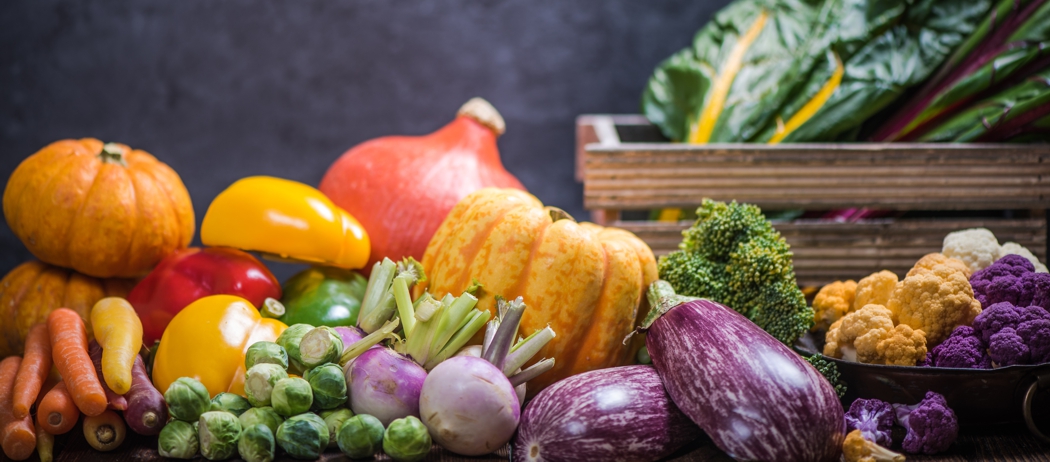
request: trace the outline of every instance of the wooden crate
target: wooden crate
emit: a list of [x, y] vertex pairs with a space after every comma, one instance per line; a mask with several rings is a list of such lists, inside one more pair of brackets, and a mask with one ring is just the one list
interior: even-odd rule
[[884, 268], [902, 274], [922, 255], [940, 250], [944, 235], [958, 229], [985, 227], [993, 231], [1001, 242], [1019, 242], [1045, 261], [1047, 253], [1047, 221], [1044, 209], [1050, 208], [1050, 145], [904, 144], [793, 144], [777, 145], [735, 144], [686, 145], [661, 141], [660, 133], [641, 116], [594, 116], [577, 118], [577, 179], [584, 183], [584, 206], [592, 211], [592, 220], [634, 231], [660, 255], [675, 249], [688, 222], [671, 223], [622, 220], [622, 211], [696, 207], [704, 197], [753, 203], [768, 211], [796, 208], [819, 210], [861, 207], [900, 211], [986, 210], [1011, 210], [1023, 218], [883, 219], [848, 223], [798, 220], [773, 224], [792, 246], [799, 283], [817, 286], [836, 279], [859, 278]]

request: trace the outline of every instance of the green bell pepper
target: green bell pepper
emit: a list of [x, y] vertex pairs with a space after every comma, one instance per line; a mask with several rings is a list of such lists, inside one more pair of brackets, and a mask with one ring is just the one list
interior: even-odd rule
[[361, 302], [367, 286], [367, 280], [355, 271], [326, 267], [312, 267], [301, 272], [286, 281], [282, 288], [283, 296], [281, 300], [286, 312], [278, 318], [287, 325], [302, 323], [317, 326], [352, 326], [356, 324]]

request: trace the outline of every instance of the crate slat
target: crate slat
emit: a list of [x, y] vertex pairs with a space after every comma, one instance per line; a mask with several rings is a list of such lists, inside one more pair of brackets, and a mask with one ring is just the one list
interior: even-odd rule
[[[818, 286], [839, 279], [858, 279], [883, 269], [888, 269], [902, 276], [924, 254], [941, 251], [944, 236], [954, 230], [981, 227], [989, 228], [1001, 242], [1017, 242], [1033, 251], [1042, 260], [1046, 260], [1047, 227], [1044, 219], [1000, 220], [971, 219], [953, 220], [877, 220], [855, 223], [817, 223], [804, 221], [773, 223], [792, 247], [796, 275], [800, 284]], [[632, 221], [618, 221], [611, 225], [631, 231], [648, 244], [658, 256], [676, 250], [682, 238], [681, 234], [692, 222], [667, 223]]]

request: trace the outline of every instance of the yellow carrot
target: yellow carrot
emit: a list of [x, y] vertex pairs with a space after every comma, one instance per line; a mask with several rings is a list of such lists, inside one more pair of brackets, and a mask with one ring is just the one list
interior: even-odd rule
[[92, 309], [90, 317], [95, 339], [103, 349], [102, 358], [102, 375], [107, 385], [113, 392], [122, 395], [129, 391], [132, 381], [132, 369], [136, 357], [141, 349], [143, 330], [141, 322], [132, 306], [121, 297], [108, 297], [97, 302]]

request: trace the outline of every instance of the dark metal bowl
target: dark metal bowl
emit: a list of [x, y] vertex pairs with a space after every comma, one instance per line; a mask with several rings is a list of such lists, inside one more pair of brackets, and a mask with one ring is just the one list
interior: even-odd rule
[[[1050, 364], [1009, 366], [993, 369], [973, 369], [893, 366], [856, 363], [824, 356], [830, 361], [834, 362], [848, 387], [844, 402], [850, 402], [856, 398], [877, 398], [890, 403], [914, 404], [920, 401], [928, 390], [943, 394], [962, 425], [983, 425], [1025, 422], [1034, 435], [1050, 443], [1050, 424]], [[808, 333], [795, 345], [795, 349], [806, 356], [822, 352], [824, 336]]]

